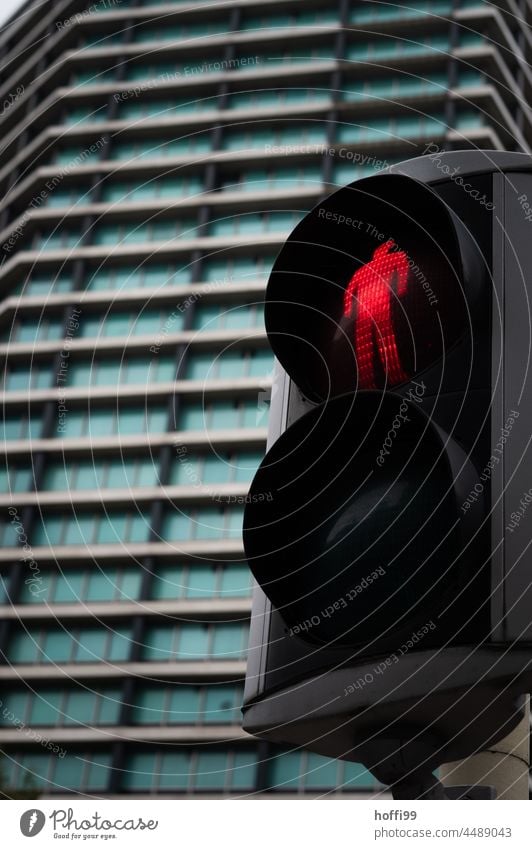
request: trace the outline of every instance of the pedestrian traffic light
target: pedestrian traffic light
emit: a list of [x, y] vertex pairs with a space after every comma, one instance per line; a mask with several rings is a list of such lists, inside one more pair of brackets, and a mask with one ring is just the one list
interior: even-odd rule
[[522, 154], [465, 151], [422, 157], [391, 168], [387, 173], [359, 180], [331, 194], [306, 216], [288, 237], [273, 267], [266, 294], [265, 319], [270, 344], [280, 364], [270, 424], [269, 450], [252, 483], [244, 519], [244, 547], [256, 584], [244, 716], [245, 728], [273, 741], [299, 743], [324, 754], [362, 760], [378, 773], [375, 758], [397, 770], [382, 753], [416, 739], [426, 741], [414, 751], [438, 763], [464, 756], [502, 736], [521, 716], [514, 699], [532, 684], [532, 573], [525, 560], [532, 538], [532, 510], [526, 519], [532, 432], [532, 380], [529, 367], [532, 246], [523, 204], [532, 194], [532, 158]]

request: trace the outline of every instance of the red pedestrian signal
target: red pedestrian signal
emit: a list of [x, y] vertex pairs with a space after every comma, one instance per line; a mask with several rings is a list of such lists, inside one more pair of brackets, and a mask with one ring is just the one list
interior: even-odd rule
[[390, 240], [374, 250], [372, 259], [356, 271], [350, 281], [344, 295], [344, 317], [350, 318], [355, 314], [354, 350], [358, 371], [359, 388], [370, 389], [376, 388], [376, 380], [374, 363], [377, 354], [389, 385], [394, 386], [407, 380], [408, 376], [402, 367], [393, 324], [392, 303], [394, 298], [400, 299], [407, 291], [409, 268], [408, 260], [404, 251], [398, 250], [394, 242]]
[[460, 338], [469, 332], [470, 316], [478, 297], [483, 271], [475, 257], [475, 247], [466, 228], [433, 189], [403, 176], [369, 177], [337, 191], [307, 215], [288, 238], [274, 265], [267, 289], [265, 316], [269, 339], [277, 358], [306, 396], [316, 401], [362, 389], [395, 387], [431, 367], [440, 368]]

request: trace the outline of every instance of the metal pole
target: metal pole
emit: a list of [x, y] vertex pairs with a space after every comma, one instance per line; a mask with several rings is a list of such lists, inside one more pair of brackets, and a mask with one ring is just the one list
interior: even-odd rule
[[447, 786], [458, 785], [491, 785], [495, 787], [497, 799], [516, 800], [529, 800], [530, 732], [530, 697], [526, 696], [525, 717], [509, 735], [489, 749], [464, 760], [446, 764], [441, 767], [440, 776], [442, 783]]

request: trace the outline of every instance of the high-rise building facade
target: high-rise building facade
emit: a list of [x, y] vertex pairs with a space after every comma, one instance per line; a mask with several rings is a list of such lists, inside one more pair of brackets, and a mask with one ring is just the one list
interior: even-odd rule
[[273, 363], [263, 327], [262, 297], [269, 270], [283, 239], [305, 212], [336, 185], [375, 173], [394, 162], [427, 152], [456, 148], [474, 147], [529, 151], [532, 133], [526, 102], [532, 89], [528, 3], [433, 0], [393, 3], [308, 0], [247, 0], [155, 3], [151, 0], [66, 1], [24, 4], [0, 37], [0, 246], [0, 348], [3, 364], [2, 493], [0, 497], [0, 765], [3, 791], [65, 796], [340, 795], [368, 797], [380, 790], [365, 768], [295, 749], [280, 750], [247, 737], [239, 727], [251, 588], [239, 534], [248, 483], [264, 452]]

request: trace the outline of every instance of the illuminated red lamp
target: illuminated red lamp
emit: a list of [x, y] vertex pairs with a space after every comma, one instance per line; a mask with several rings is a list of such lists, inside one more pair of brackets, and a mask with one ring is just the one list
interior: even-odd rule
[[397, 250], [394, 242], [390, 240], [375, 249], [372, 259], [357, 270], [353, 275], [344, 294], [344, 317], [351, 318], [356, 306], [356, 317], [354, 325], [354, 347], [358, 370], [360, 388], [367, 389], [377, 388], [375, 371], [375, 354], [377, 353], [389, 383], [395, 386], [410, 379], [402, 365], [397, 343], [392, 313], [394, 295], [399, 298], [407, 293], [409, 268], [408, 260], [404, 251]]

